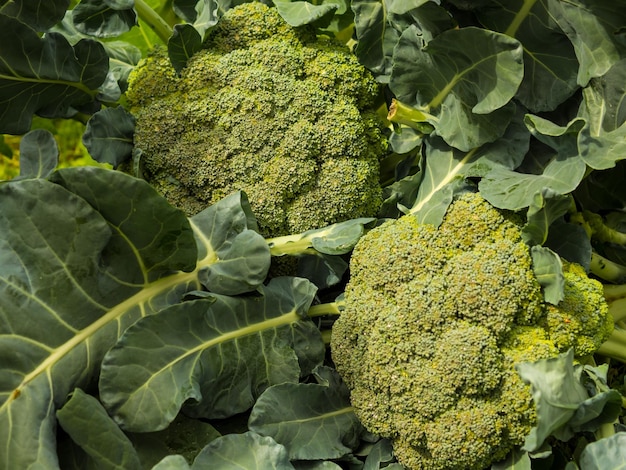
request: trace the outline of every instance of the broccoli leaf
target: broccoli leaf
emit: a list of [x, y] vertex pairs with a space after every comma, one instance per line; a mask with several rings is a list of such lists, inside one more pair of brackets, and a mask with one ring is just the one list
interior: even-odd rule
[[354, 0], [351, 4], [355, 16], [354, 21], [356, 33], [358, 41], [355, 52], [360, 61], [376, 75], [378, 81], [387, 83], [391, 74], [393, 50], [398, 42], [403, 31], [412, 24], [419, 25], [422, 38], [425, 43], [445, 30], [452, 27], [452, 22], [448, 13], [441, 7], [433, 2], [422, 0], [409, 3], [397, 0]]
[[449, 145], [467, 152], [486, 143], [494, 141], [503, 135], [515, 112], [515, 107], [510, 101], [517, 91], [523, 76], [522, 47], [518, 41], [503, 34], [471, 27], [445, 31], [423, 46], [419, 29], [413, 24], [404, 31], [394, 51], [393, 59], [394, 63], [389, 85], [398, 100], [429, 115], [427, 122], [434, 126], [437, 132]]
[[36, 129], [24, 135], [20, 142], [20, 177], [25, 178], [44, 178], [50, 175], [55, 169], [58, 164], [59, 151], [53, 136], [49, 131], [42, 129]]
[[287, 451], [283, 446], [275, 442], [272, 438], [260, 436], [256, 433], [248, 431], [242, 434], [232, 434], [220, 437], [205, 447], [194, 461], [191, 470], [199, 470], [209, 468], [240, 468], [248, 470], [294, 470], [294, 466], [290, 463]]
[[78, 31], [93, 36], [103, 38], [114, 37], [128, 31], [137, 24], [137, 16], [134, 7], [134, 0], [81, 0], [79, 4], [74, 8], [72, 16], [74, 24]]
[[186, 407], [186, 414], [208, 418], [223, 418], [248, 410], [265, 387], [284, 382], [297, 382], [302, 372], [306, 374], [323, 359], [324, 347], [319, 331], [306, 315], [317, 289], [310, 282], [299, 278], [274, 278], [261, 291], [263, 295], [237, 298], [216, 295], [172, 306], [142, 319], [128, 329], [103, 360], [99, 386], [101, 399], [108, 411], [125, 430], [140, 432], [162, 430], [175, 418], [184, 402], [191, 399], [195, 403]]
[[580, 468], [587, 470], [619, 470], [624, 468], [624, 462], [626, 462], [626, 432], [619, 432], [611, 436], [588, 444], [583, 450], [580, 457]]
[[45, 117], [64, 117], [74, 112], [76, 108], [93, 103], [98, 94], [98, 89], [104, 82], [107, 77], [109, 59], [102, 45], [93, 40], [82, 40], [73, 46], [59, 33], [48, 33], [42, 39], [33, 29], [14, 19], [0, 14], [0, 43], [5, 44], [18, 42], [20, 47], [13, 47], [5, 51], [0, 62], [0, 133], [21, 134], [27, 132], [30, 128], [32, 117], [35, 113]]
[[560, 10], [560, 2], [546, 1], [530, 2], [523, 0], [489, 2], [488, 6], [478, 9], [477, 16], [484, 26], [518, 39], [524, 45], [524, 78], [515, 97], [532, 112], [552, 110], [572, 95], [577, 88], [576, 77], [579, 66], [571, 42], [554, 19], [554, 10]]
[[70, 0], [58, 0], [53, 1], [45, 0], [11, 0], [13, 1], [2, 0], [0, 3], [0, 15], [4, 15], [18, 19], [22, 23], [27, 24], [38, 31], [42, 31], [46, 30], [62, 19], [67, 9], [70, 5]]
[[114, 168], [131, 157], [133, 146], [133, 138], [135, 121], [133, 116], [120, 106], [115, 108], [107, 108], [96, 113], [89, 119], [84, 133], [82, 139], [85, 146], [94, 160], [103, 163], [110, 163]]
[[151, 470], [190, 470], [190, 467], [187, 461], [183, 456], [177, 454], [165, 456], [164, 458], [151, 468]]
[[552, 150], [543, 156], [544, 161], [538, 163], [537, 173], [527, 173], [517, 172], [501, 166], [495, 166], [479, 183], [480, 193], [494, 206], [502, 209], [517, 210], [530, 206], [536, 193], [540, 192], [547, 188], [558, 194], [568, 194], [576, 188], [584, 177], [587, 168], [585, 162], [579, 155], [577, 144], [578, 134], [585, 124], [584, 119], [576, 118], [563, 127], [537, 116], [527, 115], [526, 120], [527, 125], [535, 137]]
[[535, 194], [527, 212], [527, 222], [522, 231], [523, 240], [530, 246], [537, 245], [542, 245], [546, 242], [551, 224], [565, 214], [571, 206], [572, 201], [571, 197], [564, 195], [560, 195], [549, 189], [545, 189]]
[[543, 291], [546, 302], [556, 305], [564, 298], [564, 278], [562, 266], [562, 262], [559, 256], [550, 249], [545, 247], [534, 245], [531, 249], [531, 254], [533, 262], [533, 269], [535, 276]]
[[196, 275], [178, 270], [194, 268], [196, 251], [192, 230], [183, 214], [170, 206], [146, 183], [121, 173], [90, 167], [62, 170], [52, 175], [57, 184], [43, 179], [28, 179], [5, 183], [0, 188], [0, 311], [0, 442], [3, 449], [0, 466], [7, 468], [27, 468], [31, 465], [56, 466], [55, 412], [72, 390], [90, 382], [97, 373], [100, 360], [125, 328], [141, 317], [180, 299], [184, 292], [196, 285]]
[[[141, 466], [136, 452], [131, 442], [109, 416], [98, 400], [79, 389], [75, 389], [67, 403], [56, 413], [60, 425], [71, 438], [88, 456], [98, 468], [115, 470], [121, 468], [132, 470], [139, 470]], [[91, 430], [97, 430], [97, 432], [88, 432]]]
[[307, 383], [283, 383], [268, 388], [258, 399], [252, 410], [249, 421], [249, 429], [262, 435], [269, 436], [287, 448], [291, 460], [322, 460], [339, 458], [355, 449], [359, 443], [361, 427], [350, 404], [349, 392], [335, 371], [331, 371], [329, 383], [315, 384]]
[[245, 194], [241, 192], [236, 192], [213, 205], [193, 217], [190, 222], [195, 229], [201, 259], [205, 260], [205, 267], [199, 271], [199, 281], [211, 292], [226, 295], [235, 295], [254, 290], [265, 280], [271, 263], [270, 251], [267, 242], [257, 231], [258, 227]]
[[304, 1], [280, 0], [274, 0], [274, 4], [282, 17], [290, 25], [296, 27], [321, 21], [324, 24], [328, 24], [337, 10], [342, 6], [339, 1], [328, 0], [324, 1], [320, 4], [315, 4]]

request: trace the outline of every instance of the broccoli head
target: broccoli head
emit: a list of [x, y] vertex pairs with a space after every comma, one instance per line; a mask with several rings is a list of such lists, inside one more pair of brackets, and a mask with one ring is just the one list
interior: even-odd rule
[[348, 219], [375, 215], [382, 201], [382, 192], [379, 182], [379, 161], [388, 148], [382, 122], [374, 108], [380, 90], [375, 80], [346, 47], [330, 39], [318, 38], [307, 27], [293, 28], [284, 21], [275, 9], [254, 1], [228, 10], [213, 30], [203, 49], [190, 58], [178, 77], [163, 51], [156, 51], [139, 65], [131, 75], [127, 94], [128, 106], [136, 118], [135, 146], [140, 151], [143, 176], [172, 203], [191, 216], [236, 190], [246, 191], [263, 235], [274, 236], [300, 232]]
[[579, 356], [591, 354], [609, 337], [612, 320], [602, 299], [602, 284], [588, 278], [583, 268], [565, 262], [565, 299], [556, 306], [547, 304], [533, 270], [531, 252], [522, 239], [522, 221], [517, 215], [496, 209], [476, 193], [467, 193], [454, 200], [439, 227], [419, 224], [413, 214], [385, 222], [362, 237], [351, 256], [351, 277], [345, 291], [345, 309], [333, 327], [331, 343], [333, 361], [350, 389], [353, 406], [366, 429], [392, 440], [398, 460], [409, 469], [482, 469], [505, 457], [516, 445], [520, 445], [537, 420], [529, 386], [522, 381], [514, 367], [519, 363], [553, 357], [572, 347]]

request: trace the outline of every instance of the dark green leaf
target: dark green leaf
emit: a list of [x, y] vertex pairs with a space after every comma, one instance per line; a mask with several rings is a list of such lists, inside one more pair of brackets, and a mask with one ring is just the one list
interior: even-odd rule
[[611, 436], [589, 444], [584, 449], [580, 457], [580, 464], [582, 469], [587, 470], [623, 470], [626, 466], [626, 432], [620, 432]]
[[115, 168], [120, 164], [131, 158], [133, 146], [133, 139], [135, 124], [135, 118], [122, 107], [116, 108], [107, 108], [94, 114], [89, 120], [82, 138], [84, 144], [92, 157], [97, 161], [103, 163], [109, 163]]
[[97, 399], [85, 393], [80, 389], [75, 389], [67, 403], [56, 413], [59, 424], [72, 439], [77, 444], [83, 449], [96, 464], [98, 468], [116, 470], [122, 468], [126, 470], [140, 469], [141, 467], [136, 451], [128, 438], [107, 414], [105, 410]]
[[567, 261], [577, 263], [588, 270], [590, 264], [592, 248], [588, 234], [582, 226], [568, 223], [563, 220], [558, 220], [553, 223], [548, 235], [545, 245]]
[[611, 0], [577, 0], [569, 2], [558, 2], [560, 8], [555, 8], [552, 12], [560, 26], [568, 36], [573, 45], [580, 66], [577, 80], [579, 85], [585, 86], [591, 78], [598, 77], [604, 75], [614, 63], [625, 57], [626, 49], [615, 40], [615, 35], [626, 23], [626, 12], [621, 5]]
[[273, 2], [276, 8], [285, 21], [292, 26], [296, 27], [312, 23], [318, 21], [322, 21], [328, 24], [337, 10], [342, 4], [338, 1], [333, 1], [323, 0], [321, 4], [315, 4], [304, 1], [280, 0], [274, 0]]
[[126, 331], [117, 344], [104, 357], [100, 379], [100, 396], [107, 409], [124, 429], [143, 432], [163, 429], [175, 418], [184, 402], [190, 400], [198, 403], [187, 407], [186, 413], [209, 418], [227, 417], [247, 410], [267, 386], [285, 382], [297, 382], [303, 369], [312, 362], [321, 362], [324, 350], [319, 331], [306, 316], [316, 291], [312, 284], [301, 278], [275, 278], [262, 290], [263, 295], [238, 298], [221, 296], [182, 303], [142, 319]]
[[331, 377], [330, 383], [323, 384], [286, 383], [269, 387], [257, 400], [250, 414], [249, 429], [262, 435], [269, 436], [287, 448], [291, 460], [322, 460], [338, 458], [354, 450], [359, 443], [361, 426], [350, 404], [349, 392], [338, 377]]
[[524, 50], [524, 78], [517, 93], [516, 98], [533, 112], [552, 110], [572, 95], [577, 88], [576, 78], [578, 65], [572, 44], [554, 19], [554, 10], [560, 10], [562, 2], [557, 2], [550, 0], [531, 2], [523, 0], [497, 0], [478, 10], [478, 17], [483, 25], [489, 28], [514, 37], [522, 43]]
[[28, 25], [37, 31], [44, 31], [51, 27], [56, 23], [62, 19], [67, 9], [70, 5], [70, 0], [57, 0], [53, 1], [47, 0], [2, 0], [0, 3], [0, 15], [4, 15], [17, 18], [21, 22]]
[[207, 446], [197, 457], [192, 466], [192, 470], [203, 470], [209, 468], [217, 470], [239, 469], [252, 470], [295, 470], [290, 462], [286, 449], [269, 437], [264, 437], [252, 432], [246, 432], [242, 434], [232, 434], [218, 438]]
[[52, 175], [67, 188], [42, 179], [28, 179], [6, 183], [0, 186], [0, 370], [0, 467], [10, 469], [35, 467], [54, 468], [57, 464], [55, 434], [55, 412], [64, 402], [71, 391], [92, 381], [97, 374], [100, 360], [125, 329], [139, 318], [180, 300], [184, 292], [197, 285], [195, 272], [185, 273], [177, 270], [190, 266], [185, 253], [195, 254], [195, 240], [184, 215], [166, 204], [147, 183], [117, 172], [91, 167], [64, 169]]
[[424, 44], [443, 31], [452, 27], [452, 22], [448, 13], [441, 7], [433, 2], [424, 0], [408, 2], [400, 0], [353, 0], [351, 6], [355, 15], [354, 19], [355, 29], [358, 41], [355, 53], [361, 62], [369, 69], [373, 71], [379, 81], [387, 83], [391, 74], [393, 51], [403, 31], [411, 25], [418, 27]]
[[190, 222], [196, 227], [197, 240], [200, 251], [200, 258], [206, 260], [207, 267], [200, 271], [199, 278], [203, 285], [211, 292], [227, 295], [235, 295], [254, 290], [265, 280], [271, 261], [270, 251], [267, 242], [257, 231], [257, 225], [246, 196], [243, 192], [236, 192], [194, 216]]
[[59, 151], [53, 136], [49, 131], [42, 129], [39, 129], [28, 132], [20, 141], [20, 177], [27, 178], [44, 178], [50, 175], [54, 170], [58, 164]]
[[29, 131], [33, 114], [38, 114], [45, 117], [64, 117], [71, 113], [73, 108], [93, 102], [98, 94], [98, 89], [104, 82], [107, 76], [109, 59], [102, 45], [93, 40], [82, 40], [72, 47], [64, 37], [57, 33], [48, 33], [41, 39], [34, 30], [16, 20], [0, 15], [0, 44], [15, 44], [3, 51], [0, 63], [0, 133], [19, 134]]
[[479, 185], [481, 194], [493, 205], [502, 209], [517, 210], [530, 206], [536, 193], [549, 189], [558, 194], [569, 194], [577, 187], [585, 175], [587, 168], [585, 163], [579, 154], [577, 144], [578, 134], [584, 125], [584, 121], [580, 119], [575, 119], [566, 126], [562, 127], [536, 116], [528, 115], [526, 119], [527, 124], [533, 135], [542, 142], [553, 149], [553, 153], [542, 164], [541, 173], [537, 174], [516, 172], [503, 167], [494, 167], [481, 181]]
[[556, 305], [564, 298], [564, 278], [562, 270], [562, 263], [560, 257], [549, 248], [538, 246], [534, 246], [530, 249], [533, 262], [533, 270], [536, 278], [543, 290], [545, 301], [551, 304]]
[[416, 108], [428, 116], [426, 120], [448, 144], [463, 151], [469, 151], [485, 143], [494, 141], [502, 136], [514, 114], [515, 108], [510, 101], [516, 93], [523, 76], [522, 47], [518, 41], [502, 34], [473, 27], [445, 31], [422, 47], [419, 31], [414, 25], [403, 32], [393, 55], [394, 64], [389, 86], [399, 101]]
[[571, 197], [558, 194], [548, 188], [535, 194], [527, 212], [527, 222], [522, 231], [522, 236], [524, 240], [529, 246], [538, 245], [543, 245], [547, 239], [550, 227], [553, 222], [563, 216], [568, 210], [572, 203]]
[[336, 256], [319, 254], [313, 255], [305, 255], [298, 258], [297, 275], [308, 279], [316, 285], [319, 289], [323, 289], [335, 285], [339, 283], [348, 269], [348, 264], [344, 258], [340, 256]]
[[168, 42], [168, 55], [173, 66], [178, 74], [185, 66], [190, 57], [200, 50], [202, 46], [202, 37], [198, 31], [190, 24], [179, 24], [174, 27], [173, 33]]
[[539, 449], [547, 437], [567, 423], [574, 415], [579, 407], [588, 397], [588, 393], [580, 381], [580, 368], [575, 370], [573, 362], [573, 349], [554, 358], [541, 360], [533, 363], [523, 363], [516, 366], [517, 371], [525, 382], [531, 384], [531, 389], [537, 412], [537, 424], [531, 430], [525, 441], [523, 449], [530, 452]]
[[497, 462], [492, 464], [491, 470], [531, 470], [531, 459], [527, 452], [521, 450], [516, 448], [511, 451], [504, 460]]
[[390, 462], [394, 457], [392, 444], [389, 439], [380, 439], [372, 448], [367, 456], [366, 461], [365, 459], [363, 470], [377, 470], [383, 466], [381, 464]]
[[73, 9], [73, 18], [74, 24], [78, 31], [93, 36], [103, 38], [115, 37], [128, 31], [137, 24], [137, 16], [133, 7], [135, 3], [131, 0], [81, 0], [79, 4]]

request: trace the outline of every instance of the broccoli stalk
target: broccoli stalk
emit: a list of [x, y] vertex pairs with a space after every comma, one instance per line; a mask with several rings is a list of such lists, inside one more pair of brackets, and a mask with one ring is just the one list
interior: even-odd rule
[[394, 98], [393, 98], [389, 107], [387, 118], [390, 122], [396, 125], [404, 125], [412, 128], [424, 134], [430, 134], [435, 128], [428, 122], [437, 122], [438, 118], [422, 110], [410, 106]]
[[165, 45], [173, 34], [173, 30], [162, 17], [143, 0], [135, 0], [134, 4], [136, 12], [140, 19], [144, 21], [148, 26], [154, 30], [158, 37], [162, 40]]

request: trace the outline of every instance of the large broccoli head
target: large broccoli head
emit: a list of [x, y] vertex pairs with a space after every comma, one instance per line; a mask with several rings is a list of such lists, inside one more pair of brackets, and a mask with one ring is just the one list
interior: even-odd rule
[[273, 236], [294, 233], [357, 217], [375, 215], [382, 201], [379, 180], [379, 162], [388, 147], [381, 122], [373, 108], [380, 89], [371, 75], [344, 46], [331, 40], [317, 38], [306, 28], [291, 28], [275, 10], [257, 1], [229, 9], [216, 26], [203, 50], [193, 56], [177, 77], [164, 52], [155, 52], [131, 74], [127, 96], [131, 111], [136, 117], [135, 145], [141, 151], [142, 173], [169, 201], [191, 216], [235, 190], [246, 191], [263, 234]]
[[482, 469], [503, 458], [517, 445], [521, 444], [536, 420], [530, 389], [515, 372], [515, 364], [552, 357], [571, 347], [580, 355], [591, 354], [609, 336], [612, 322], [602, 298], [602, 284], [588, 278], [583, 270], [565, 262], [565, 299], [557, 306], [545, 304], [540, 284], [534, 275], [529, 247], [522, 240], [521, 221], [514, 215], [495, 209], [477, 194], [467, 193], [453, 202], [440, 226], [420, 225], [412, 215], [389, 221], [366, 234], [356, 246], [351, 261], [351, 278], [345, 291], [346, 309], [334, 325], [331, 343], [333, 360], [351, 391], [351, 399], [359, 418], [370, 431], [392, 439], [398, 460], [409, 469]]

